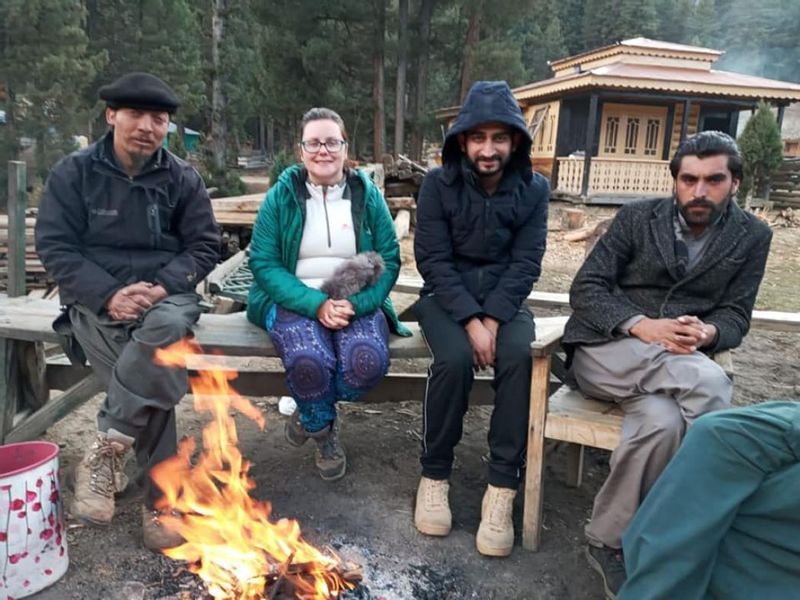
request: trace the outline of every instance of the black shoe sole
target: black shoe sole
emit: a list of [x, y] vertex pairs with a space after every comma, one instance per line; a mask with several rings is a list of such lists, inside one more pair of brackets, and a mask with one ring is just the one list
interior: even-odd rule
[[617, 600], [617, 595], [613, 592], [612, 592], [608, 586], [604, 571], [601, 565], [597, 560], [590, 552], [588, 546], [583, 549], [585, 554], [585, 555], [591, 567], [600, 575], [603, 582], [604, 593], [607, 600]]

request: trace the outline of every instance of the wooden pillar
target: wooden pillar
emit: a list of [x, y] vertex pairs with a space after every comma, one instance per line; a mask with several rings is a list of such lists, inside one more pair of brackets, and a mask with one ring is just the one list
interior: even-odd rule
[[784, 105], [779, 105], [777, 111], [777, 124], [780, 132], [782, 129], [782, 125], [783, 123], [785, 110], [786, 106]]
[[8, 168], [8, 279], [7, 292], [10, 298], [25, 295], [25, 244], [26, 240], [25, 231], [26, 189], [27, 184], [26, 171], [26, 163], [19, 161], [9, 161]]
[[591, 162], [598, 118], [598, 93], [593, 93], [590, 98], [588, 121], [586, 133], [583, 177], [581, 189], [581, 196], [588, 197], [590, 176]]
[[692, 104], [691, 99], [686, 99], [683, 103], [683, 116], [681, 126], [680, 136], [679, 143], [681, 143], [686, 139], [688, 130], [688, 123], [691, 116], [691, 112]]

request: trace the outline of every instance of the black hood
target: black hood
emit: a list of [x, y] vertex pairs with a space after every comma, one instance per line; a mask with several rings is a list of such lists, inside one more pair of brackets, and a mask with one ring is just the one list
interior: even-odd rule
[[460, 168], [462, 151], [456, 136], [473, 128], [482, 123], [493, 122], [501, 123], [512, 127], [521, 133], [521, 142], [514, 152], [507, 168], [518, 169], [527, 182], [532, 175], [530, 152], [532, 144], [531, 137], [519, 106], [508, 84], [504, 81], [479, 81], [472, 86], [454, 122], [446, 136], [442, 153], [443, 164], [449, 168], [456, 167]]

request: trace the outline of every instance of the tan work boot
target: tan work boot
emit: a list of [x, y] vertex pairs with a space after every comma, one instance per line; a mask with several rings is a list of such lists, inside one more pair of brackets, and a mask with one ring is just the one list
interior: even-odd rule
[[91, 525], [106, 525], [111, 522], [114, 512], [114, 495], [124, 490], [129, 480], [123, 471], [126, 453], [131, 446], [126, 442], [133, 439], [121, 434], [114, 436], [104, 433], [98, 433], [96, 441], [75, 468], [73, 475], [74, 490], [71, 511], [72, 516]]
[[338, 480], [345, 475], [347, 463], [345, 451], [339, 439], [340, 427], [340, 419], [337, 418], [326, 428], [318, 432], [308, 433], [309, 437], [313, 439], [317, 445], [315, 463], [322, 479], [328, 481]]
[[481, 521], [476, 538], [477, 549], [483, 555], [499, 557], [504, 557], [511, 554], [514, 542], [514, 533], [512, 517], [513, 511], [513, 503], [517, 490], [488, 485], [482, 501]]
[[420, 480], [417, 492], [414, 520], [416, 528], [423, 534], [434, 536], [445, 536], [449, 534], [452, 524], [452, 516], [448, 500], [449, 484], [448, 480], [435, 480], [423, 476]]
[[183, 544], [185, 541], [181, 535], [165, 526], [159, 519], [166, 512], [155, 509], [149, 509], [146, 505], [142, 505], [142, 523], [143, 539], [145, 547], [152, 551], [157, 552], [164, 549], [176, 547]]

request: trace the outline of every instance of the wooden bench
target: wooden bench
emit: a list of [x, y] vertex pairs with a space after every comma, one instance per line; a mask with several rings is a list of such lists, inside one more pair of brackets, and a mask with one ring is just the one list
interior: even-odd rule
[[[541, 337], [531, 345], [533, 361], [526, 482], [526, 511], [532, 512], [527, 548], [537, 550], [540, 543], [541, 532], [545, 452], [545, 439], [568, 443], [567, 454], [566, 482], [568, 486], [579, 487], [582, 479], [584, 448], [590, 447], [613, 451], [619, 443], [624, 413], [617, 405], [593, 399], [566, 385], [556, 386], [556, 391], [552, 393], [553, 384], [545, 378], [551, 373], [562, 379], [565, 375], [563, 362], [557, 353], [560, 349], [564, 330], [550, 329], [547, 337]], [[771, 311], [754, 311], [752, 322], [753, 328], [789, 332], [800, 332], [800, 314]], [[713, 357], [728, 374], [733, 374], [732, 355], [728, 350]]]
[[[63, 393], [49, 400], [36, 410], [18, 410], [25, 383], [15, 360], [10, 360], [0, 379], [0, 442], [12, 442], [35, 438], [55, 422], [66, 415], [102, 389], [100, 383], [89, 369], [73, 367], [63, 360], [51, 360], [44, 371], [44, 377], [52, 389], [64, 389]], [[29, 344], [57, 343], [61, 340], [50, 326], [58, 311], [57, 302], [0, 296], [0, 351], [11, 357]], [[206, 352], [221, 352], [227, 357], [278, 357], [267, 333], [246, 320], [244, 312], [225, 315], [203, 314], [195, 330], [196, 338]], [[391, 373], [365, 397], [365, 401], [381, 402], [407, 400], [423, 400], [426, 379], [423, 374], [415, 375]], [[287, 393], [283, 373], [279, 370], [265, 371], [261, 365], [251, 369], [240, 363], [237, 370], [241, 373], [232, 384], [240, 393], [256, 395], [279, 395]], [[390, 341], [390, 358], [395, 359], [429, 359], [429, 352], [416, 323], [405, 323], [414, 331], [411, 338], [392, 337]], [[523, 511], [523, 547], [534, 547], [532, 536], [538, 529], [538, 513], [540, 506], [531, 502], [528, 490], [540, 489], [540, 482], [529, 479], [534, 472], [529, 470], [525, 484], [526, 495]], [[541, 344], [560, 337], [566, 317], [536, 318], [537, 335]], [[469, 400], [471, 404], [492, 404], [491, 379], [478, 377]], [[534, 433], [539, 429], [532, 426], [529, 430], [529, 461], [535, 442]], [[545, 381], [549, 379], [549, 373], [544, 373]], [[229, 369], [221, 359], [222, 366]]]

